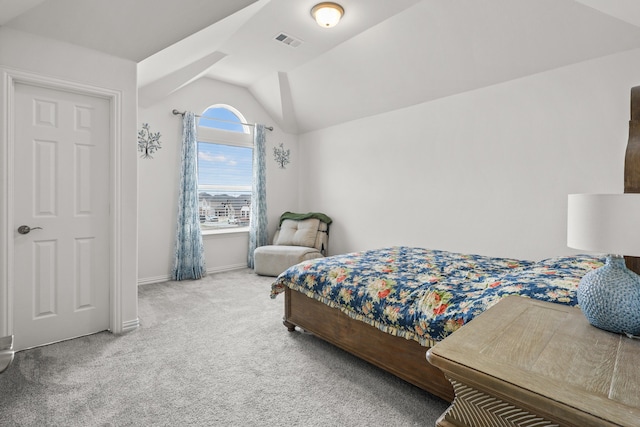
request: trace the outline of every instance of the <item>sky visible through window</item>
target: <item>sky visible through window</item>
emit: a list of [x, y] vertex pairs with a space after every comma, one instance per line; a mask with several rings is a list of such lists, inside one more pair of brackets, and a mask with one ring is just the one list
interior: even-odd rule
[[198, 181], [199, 185], [203, 190], [215, 193], [225, 192], [229, 195], [238, 195], [240, 193], [251, 192], [252, 184], [252, 149], [247, 147], [240, 147], [221, 144], [215, 144], [203, 142], [199, 142], [198, 154], [199, 158], [198, 163]]
[[[206, 110], [205, 112], [199, 120], [199, 126], [214, 128], [244, 133], [244, 129], [240, 122], [239, 118], [233, 112], [226, 108], [222, 107], [213, 107]], [[209, 117], [218, 119], [220, 120], [210, 120]]]

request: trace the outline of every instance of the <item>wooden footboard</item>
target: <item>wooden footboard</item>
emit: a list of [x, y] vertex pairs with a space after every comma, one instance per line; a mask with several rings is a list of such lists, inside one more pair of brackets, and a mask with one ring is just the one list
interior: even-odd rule
[[284, 323], [291, 332], [297, 326], [342, 349], [364, 360], [385, 370], [414, 385], [450, 402], [453, 400], [454, 394], [452, 386], [440, 370], [429, 363], [426, 358], [427, 347], [422, 346], [417, 342], [385, 333], [370, 325], [352, 318], [338, 310], [296, 291], [285, 288], [285, 312]]

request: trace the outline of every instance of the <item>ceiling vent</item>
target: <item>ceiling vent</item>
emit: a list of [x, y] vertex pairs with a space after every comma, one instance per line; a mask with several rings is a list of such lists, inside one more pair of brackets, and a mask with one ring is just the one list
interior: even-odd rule
[[300, 46], [303, 42], [299, 39], [293, 37], [284, 33], [279, 33], [274, 39], [277, 41], [282, 43], [293, 48]]

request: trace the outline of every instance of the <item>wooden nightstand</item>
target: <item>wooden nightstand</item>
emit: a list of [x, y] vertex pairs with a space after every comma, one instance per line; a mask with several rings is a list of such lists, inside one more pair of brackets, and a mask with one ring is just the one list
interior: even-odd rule
[[640, 341], [604, 331], [590, 325], [579, 309], [515, 296], [509, 296], [430, 349], [427, 354], [428, 361], [442, 370], [453, 385], [456, 396], [451, 406], [438, 421], [437, 426], [576, 426], [640, 426]]

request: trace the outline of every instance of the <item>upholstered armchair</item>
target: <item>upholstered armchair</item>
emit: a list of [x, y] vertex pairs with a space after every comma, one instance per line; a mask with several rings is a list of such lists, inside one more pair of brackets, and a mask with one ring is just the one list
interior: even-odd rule
[[287, 212], [280, 217], [280, 224], [274, 236], [272, 245], [262, 246], [255, 249], [254, 254], [254, 270], [257, 274], [267, 276], [277, 276], [288, 268], [303, 261], [326, 256], [328, 248], [328, 242], [329, 226], [332, 221], [328, 216], [318, 213], [299, 214]]

